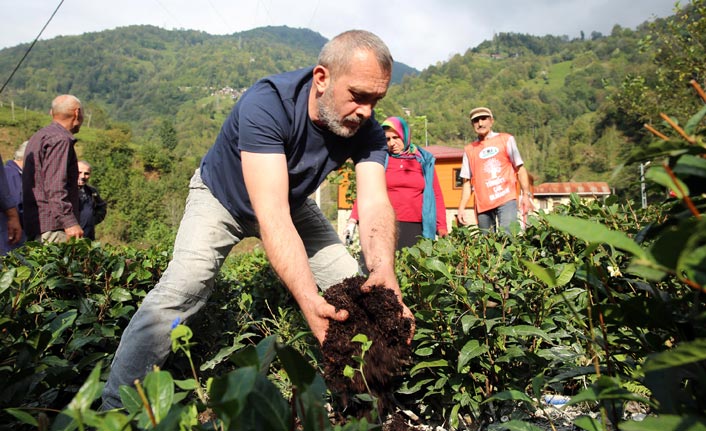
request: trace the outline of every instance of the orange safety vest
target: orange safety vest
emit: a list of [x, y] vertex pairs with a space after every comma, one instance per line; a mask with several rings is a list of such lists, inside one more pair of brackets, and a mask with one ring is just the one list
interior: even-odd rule
[[482, 141], [475, 141], [466, 145], [464, 149], [470, 166], [471, 174], [471, 183], [474, 191], [476, 211], [480, 213], [494, 209], [509, 201], [517, 199], [516, 170], [507, 152], [507, 142], [510, 136], [506, 133], [500, 133]]

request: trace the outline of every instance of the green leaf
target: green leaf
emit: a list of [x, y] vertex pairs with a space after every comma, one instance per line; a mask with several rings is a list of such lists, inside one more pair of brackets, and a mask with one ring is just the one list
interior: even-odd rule
[[[678, 178], [672, 178], [667, 172], [664, 167], [660, 165], [651, 167], [645, 174], [645, 178], [650, 180], [667, 188], [673, 192], [678, 199], [683, 199], [685, 195], [689, 195], [689, 187]], [[683, 189], [684, 193], [681, 193]]]
[[100, 382], [100, 377], [102, 365], [102, 362], [99, 361], [94, 368], [88, 378], [83, 384], [67, 407], [65, 413], [74, 418], [77, 419], [81, 417], [83, 412], [89, 409], [93, 402], [100, 397], [104, 384]]
[[502, 423], [492, 424], [488, 427], [488, 431], [543, 431], [543, 428], [537, 426], [530, 423], [517, 420], [512, 420]]
[[126, 302], [132, 300], [132, 294], [127, 289], [121, 288], [115, 288], [110, 291], [110, 299], [117, 302]]
[[434, 354], [435, 351], [436, 350], [430, 347], [421, 347], [423, 348], [419, 348], [414, 351], [414, 355], [420, 357], [425, 357]]
[[344, 376], [352, 379], [355, 375], [355, 369], [350, 366], [351, 365], [347, 365], [344, 367], [343, 374]]
[[696, 114], [691, 117], [685, 125], [684, 130], [688, 135], [693, 135], [696, 131], [698, 126], [706, 115], [706, 105]]
[[11, 286], [15, 276], [16, 272], [16, 268], [10, 268], [4, 272], [0, 276], [0, 295]]
[[76, 310], [69, 310], [55, 317], [47, 326], [51, 333], [52, 337], [49, 344], [51, 345], [55, 343], [62, 335], [64, 331], [72, 326], [76, 319], [78, 311]]
[[706, 159], [691, 154], [687, 154], [680, 157], [673, 169], [674, 173], [679, 176], [684, 175], [688, 175], [702, 177], [706, 176]]
[[172, 329], [170, 333], [171, 340], [172, 344], [171, 348], [172, 352], [176, 352], [180, 347], [184, 347], [188, 346], [190, 340], [193, 336], [192, 330], [186, 325], [180, 324], [176, 324]]
[[124, 385], [119, 387], [120, 400], [124, 408], [131, 414], [135, 415], [141, 411], [143, 406], [142, 401], [136, 389], [130, 386]]
[[632, 239], [622, 232], [610, 230], [605, 226], [599, 223], [575, 217], [548, 214], [544, 216], [550, 224], [555, 228], [570, 234], [591, 244], [601, 243], [605, 243], [613, 247], [629, 252], [639, 258], [646, 259], [648, 254]]
[[259, 369], [261, 373], [266, 373], [277, 354], [278, 345], [277, 336], [275, 335], [270, 335], [259, 342], [256, 347], [260, 364]]
[[656, 417], [647, 417], [641, 421], [633, 421], [623, 422], [619, 424], [620, 431], [665, 431], [669, 430], [690, 431], [706, 431], [706, 420], [702, 417], [690, 415], [669, 415], [663, 414]]
[[517, 325], [508, 327], [502, 326], [497, 329], [498, 334], [510, 336], [515, 338], [524, 337], [530, 337], [535, 336], [540, 337], [548, 341], [552, 340], [548, 333], [534, 326], [528, 325]]
[[248, 366], [236, 370], [227, 374], [226, 376], [214, 379], [211, 385], [210, 394], [211, 403], [221, 419], [228, 420], [239, 417], [246, 404], [248, 396], [254, 388], [258, 370], [252, 366]]
[[650, 160], [655, 160], [667, 157], [676, 157], [694, 151], [695, 147], [682, 140], [672, 140], [668, 141], [658, 140], [649, 144], [647, 148], [640, 148], [628, 157], [628, 158], [623, 164], [623, 166], [638, 162], [644, 162]]
[[174, 382], [170, 373], [166, 371], [153, 371], [148, 373], [144, 380], [144, 387], [149, 401], [157, 421], [159, 422], [166, 417], [173, 403], [174, 395]]
[[198, 368], [202, 371], [213, 369], [217, 365], [232, 356], [233, 353], [243, 348], [246, 344], [242, 343], [241, 341], [253, 335], [250, 333], [244, 333], [235, 338], [231, 346], [224, 347], [220, 349], [214, 357], [208, 361], [207, 361]]
[[574, 420], [574, 425], [584, 430], [589, 431], [604, 431], [604, 427], [602, 425], [599, 420], [596, 419], [589, 416], [582, 416]]
[[196, 390], [199, 384], [198, 383], [195, 379], [191, 378], [192, 379], [178, 380], [174, 380], [174, 384], [179, 388], [183, 390], [190, 390], [188, 391]]
[[437, 258], [427, 258], [424, 262], [424, 267], [430, 270], [439, 272], [443, 275], [448, 279], [453, 279], [452, 274], [448, 270], [446, 264]]
[[118, 280], [121, 278], [125, 269], [125, 261], [123, 260], [119, 260], [114, 264], [113, 269], [111, 274], [111, 278]]
[[121, 412], [112, 411], [104, 414], [101, 419], [99, 424], [95, 424], [95, 429], [99, 429], [102, 431], [123, 431], [131, 429], [126, 426], [130, 421], [130, 417]]
[[692, 251], [685, 248], [689, 245], [689, 239], [699, 228], [699, 221], [694, 218], [690, 218], [683, 221], [676, 226], [669, 226], [656, 240], [650, 247], [650, 252], [654, 262], [659, 266], [673, 270], [677, 269], [677, 263], [683, 253], [689, 253]]
[[355, 342], [363, 344], [367, 343], [369, 341], [367, 336], [364, 334], [357, 334], [350, 340], [353, 342]]
[[[699, 219], [693, 218], [695, 225], [691, 230], [692, 233], [681, 250], [677, 264], [676, 273], [702, 286], [706, 286], [706, 218], [703, 217]], [[679, 227], [681, 229], [689, 229], [691, 224], [684, 220]]]
[[478, 317], [474, 315], [470, 314], [464, 314], [461, 320], [462, 330], [464, 334], [468, 334], [471, 329], [482, 323], [482, 320]]
[[410, 371], [410, 376], [414, 376], [418, 371], [429, 368], [448, 367], [448, 361], [443, 359], [433, 361], [427, 361], [421, 362], [415, 365]]
[[556, 280], [558, 286], [563, 286], [569, 283], [573, 277], [576, 272], [576, 267], [572, 264], [565, 264], [561, 269], [560, 273]]
[[259, 358], [256, 347], [252, 345], [248, 345], [243, 348], [239, 350], [233, 355], [230, 358], [231, 362], [240, 367], [255, 366], [258, 370], [260, 367], [260, 363]]
[[465, 365], [473, 358], [478, 356], [488, 351], [488, 346], [484, 344], [482, 346], [478, 340], [470, 340], [464, 345], [459, 354], [458, 360], [457, 371], [460, 372]]
[[286, 372], [294, 386], [304, 390], [315, 380], [316, 372], [310, 364], [297, 350], [290, 346], [286, 345], [278, 349], [277, 354]]
[[557, 286], [557, 280], [553, 269], [547, 268], [533, 262], [523, 259], [522, 262], [538, 279], [549, 287], [552, 288]]
[[701, 361], [706, 360], [706, 338], [700, 338], [693, 341], [683, 343], [672, 349], [655, 355], [648, 358], [643, 368], [645, 373], [652, 372], [685, 365]]
[[493, 400], [499, 400], [503, 401], [512, 400], [523, 401], [527, 403], [532, 406], [535, 406], [537, 403], [523, 392], [515, 390], [507, 390], [495, 394], [489, 398], [483, 401], [484, 404]]
[[249, 399], [249, 404], [253, 409], [253, 415], [257, 424], [264, 423], [265, 427], [262, 429], [273, 430], [288, 430], [293, 428], [291, 427], [292, 413], [288, 404], [277, 387], [263, 375], [258, 375], [255, 388], [251, 393]]
[[610, 377], [603, 376], [590, 386], [571, 398], [567, 405], [574, 405], [581, 402], [592, 401], [614, 400], [633, 401], [650, 404], [650, 400], [642, 396], [633, 393], [619, 386], [618, 380]]
[[36, 419], [30, 414], [23, 410], [15, 408], [8, 408], [3, 410], [10, 414], [23, 423], [36, 427], [38, 427], [38, 423]]

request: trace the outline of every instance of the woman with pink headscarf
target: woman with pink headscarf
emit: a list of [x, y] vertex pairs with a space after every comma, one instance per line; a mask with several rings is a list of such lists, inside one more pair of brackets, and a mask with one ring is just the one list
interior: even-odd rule
[[[398, 225], [398, 235], [397, 250], [414, 245], [420, 237], [434, 238], [437, 234], [442, 237], [447, 235], [446, 212], [443, 197], [434, 168], [435, 159], [429, 152], [411, 143], [411, 134], [407, 123], [402, 117], [388, 117], [381, 125], [385, 131], [388, 147], [388, 156], [386, 160], [386, 176], [388, 195], [395, 212]], [[349, 221], [349, 227], [357, 222], [357, 202], [355, 202]]]

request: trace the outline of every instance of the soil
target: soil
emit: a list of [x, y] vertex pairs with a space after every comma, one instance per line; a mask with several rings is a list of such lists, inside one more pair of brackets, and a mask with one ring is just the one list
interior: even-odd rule
[[[321, 349], [324, 360], [324, 376], [328, 387], [341, 403], [342, 410], [345, 414], [359, 417], [368, 416], [373, 409], [372, 404], [361, 402], [356, 395], [368, 394], [378, 399], [378, 411], [381, 417], [391, 414], [394, 407], [391, 396], [399, 382], [397, 378], [411, 362], [411, 347], [406, 341], [411, 337], [412, 319], [402, 317], [402, 306], [392, 290], [379, 286], [372, 286], [370, 292], [362, 293], [361, 287], [367, 279], [362, 276], [347, 279], [325, 291], [324, 298], [337, 309], [346, 309], [350, 316], [345, 322], [332, 321]], [[353, 358], [363, 356], [363, 370], [365, 381], [357, 371], [352, 379], [342, 374], [347, 365], [359, 371], [360, 363]], [[364, 334], [372, 343], [368, 351], [362, 356], [361, 343], [351, 341], [357, 334]], [[398, 427], [397, 421], [387, 421], [384, 429], [388, 431], [407, 429]]]

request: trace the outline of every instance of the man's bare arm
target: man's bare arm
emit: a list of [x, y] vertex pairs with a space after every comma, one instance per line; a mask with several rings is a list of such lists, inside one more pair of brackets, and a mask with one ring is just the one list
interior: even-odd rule
[[356, 164], [357, 196], [360, 241], [370, 274], [362, 289], [366, 291], [372, 286], [382, 286], [393, 290], [403, 308], [403, 316], [412, 319], [412, 335], [414, 332], [414, 316], [408, 307], [404, 304], [401, 291], [397, 279], [394, 266], [395, 251], [397, 235], [395, 214], [388, 197], [386, 184], [384, 167], [378, 163], [370, 162]]
[[260, 228], [261, 239], [269, 260], [273, 268], [290, 291], [300, 307], [315, 337], [323, 344], [328, 325], [328, 318], [344, 320], [349, 316], [346, 310], [335, 311], [335, 307], [327, 303], [320, 294], [310, 267], [303, 242], [296, 229], [292, 220], [288, 201], [289, 187], [286, 160], [284, 154], [265, 154], [241, 152], [244, 179]]

